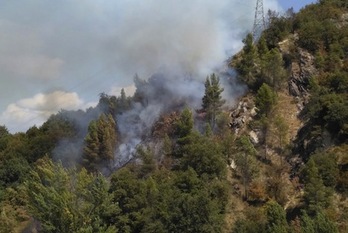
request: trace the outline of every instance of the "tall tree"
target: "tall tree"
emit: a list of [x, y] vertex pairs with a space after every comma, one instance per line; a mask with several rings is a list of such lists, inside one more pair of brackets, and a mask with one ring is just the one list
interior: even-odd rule
[[266, 222], [267, 233], [287, 233], [288, 231], [288, 225], [286, 219], [286, 214], [284, 210], [278, 203], [274, 201], [271, 201], [266, 204], [266, 208], [267, 224]]
[[[280, 116], [278, 116], [275, 118], [274, 125], [274, 134], [278, 142], [279, 152], [280, 156], [284, 156], [285, 148], [284, 148], [286, 145], [287, 139], [289, 132], [289, 127], [284, 118]], [[281, 157], [281, 163], [283, 166], [283, 160]]]
[[284, 62], [281, 53], [275, 48], [270, 51], [264, 55], [263, 59], [262, 68], [262, 73], [264, 81], [274, 88], [275, 89], [279, 89], [281, 86], [286, 77], [286, 72], [284, 68]]
[[238, 152], [236, 156], [235, 161], [237, 168], [241, 176], [243, 181], [244, 191], [244, 198], [247, 199], [248, 197], [248, 191], [249, 185], [252, 181], [259, 173], [259, 165], [255, 157], [256, 151], [256, 150], [252, 144], [247, 136], [242, 136], [237, 142], [237, 150]]
[[270, 114], [274, 107], [276, 103], [277, 97], [276, 99], [276, 94], [270, 87], [270, 86], [264, 83], [259, 89], [257, 92], [256, 98], [255, 100], [255, 104], [258, 110], [258, 112], [262, 117], [262, 115], [267, 116]]
[[329, 206], [331, 193], [329, 189], [324, 186], [323, 181], [320, 176], [318, 169], [312, 157], [307, 163], [305, 168], [303, 172], [305, 189], [304, 187], [304, 198], [308, 212], [308, 213], [312, 215], [325, 208]]
[[89, 126], [87, 135], [85, 138], [85, 144], [83, 158], [83, 163], [85, 167], [92, 171], [97, 170], [99, 165], [106, 166], [107, 168], [108, 164], [107, 163], [114, 159], [114, 155], [116, 148], [117, 143], [116, 124], [111, 115], [109, 114], [107, 115], [103, 114], [95, 121], [91, 121]]
[[224, 89], [220, 87], [220, 81], [218, 75], [217, 77], [214, 73], [207, 77], [205, 84], [205, 93], [203, 98], [202, 99], [202, 105], [203, 109], [206, 113], [207, 119], [210, 124], [212, 129], [214, 130], [215, 126], [216, 120], [217, 115], [220, 113], [222, 105], [226, 102], [223, 100], [221, 95], [224, 90]]
[[28, 207], [30, 212], [35, 219], [39, 221], [43, 232], [115, 232], [116, 230], [108, 220], [111, 215], [118, 214], [119, 210], [116, 203], [112, 202], [111, 194], [108, 192], [109, 188], [107, 181], [103, 176], [89, 174], [83, 168], [79, 173], [74, 169], [64, 169], [61, 164], [55, 164], [50, 160], [45, 158], [38, 160], [36, 168], [30, 172], [30, 177], [25, 184], [28, 201]]
[[242, 52], [240, 61], [237, 63], [237, 67], [236, 68], [240, 75], [242, 79], [249, 87], [253, 89], [257, 88], [258, 84], [257, 75], [258, 77], [258, 69], [259, 59], [256, 47], [253, 42], [253, 38], [252, 34], [248, 34], [244, 40], [243, 39], [244, 46]]
[[187, 107], [185, 107], [185, 108], [182, 112], [179, 119], [175, 122], [175, 132], [179, 139], [182, 139], [186, 137], [192, 132], [194, 123], [192, 114], [191, 110]]

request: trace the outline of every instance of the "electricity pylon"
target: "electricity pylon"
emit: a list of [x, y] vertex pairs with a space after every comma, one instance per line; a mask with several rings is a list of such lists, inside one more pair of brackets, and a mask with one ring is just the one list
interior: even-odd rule
[[263, 0], [257, 0], [256, 4], [255, 15], [254, 21], [253, 30], [252, 32], [254, 41], [257, 41], [259, 38], [263, 30], [265, 30], [266, 27], [264, 15]]

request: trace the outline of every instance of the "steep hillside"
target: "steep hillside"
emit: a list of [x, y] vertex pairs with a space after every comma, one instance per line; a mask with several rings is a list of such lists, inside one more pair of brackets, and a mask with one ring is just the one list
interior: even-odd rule
[[[62, 111], [52, 116], [40, 127], [34, 126], [24, 133], [10, 134], [5, 126], [0, 126], [0, 232], [218, 232], [251, 233], [348, 232], [348, 8], [346, 0], [322, 0], [315, 4], [309, 5], [296, 14], [289, 10], [286, 15], [269, 12], [269, 26], [256, 42], [250, 34], [245, 37], [243, 49], [229, 61], [231, 72], [217, 72], [209, 75], [204, 83], [188, 75], [174, 75], [164, 70], [145, 79], [134, 76], [136, 91], [133, 96], [126, 96], [123, 89], [118, 97], [101, 94], [98, 105], [85, 111]], [[243, 89], [244, 83], [249, 88], [237, 101], [228, 95], [229, 90]]]
[[[231, 60], [230, 64], [237, 69], [240, 78], [247, 83], [251, 91], [248, 98], [253, 112], [255, 104], [257, 114], [245, 122], [232, 114], [232, 126], [239, 126], [237, 131], [249, 136], [255, 147], [260, 169], [259, 178], [254, 178], [249, 187], [250, 194], [246, 199], [243, 215], [237, 212], [232, 215], [241, 215], [234, 226], [234, 232], [304, 232], [310, 229], [314, 232], [347, 232], [345, 211], [347, 207], [346, 178], [346, 155], [341, 154], [347, 147], [348, 98], [347, 91], [348, 72], [347, 68], [348, 54], [347, 38], [348, 28], [346, 21], [348, 9], [345, 1], [320, 1], [320, 3], [308, 6], [296, 15], [291, 13], [279, 17], [271, 14], [270, 27], [263, 34], [258, 42], [254, 44], [250, 35], [245, 38], [243, 50]], [[248, 212], [257, 210], [265, 217], [260, 218]], [[267, 222], [277, 207], [278, 215], [273, 217], [273, 223]], [[271, 208], [268, 200], [276, 201]], [[255, 115], [248, 112], [244, 116]], [[325, 221], [327, 225], [323, 226], [321, 221]], [[234, 122], [244, 122], [239, 125]], [[258, 228], [264, 226], [263, 231]], [[307, 224], [312, 224], [311, 229]]]

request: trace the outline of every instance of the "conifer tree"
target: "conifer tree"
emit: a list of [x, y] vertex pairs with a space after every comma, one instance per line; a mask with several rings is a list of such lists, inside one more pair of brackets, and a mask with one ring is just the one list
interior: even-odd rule
[[96, 170], [98, 166], [109, 161], [113, 160], [117, 142], [116, 128], [116, 124], [114, 120], [110, 114], [108, 115], [103, 114], [95, 121], [91, 121], [88, 129], [88, 133], [85, 139], [85, 144], [83, 158], [83, 164], [90, 170]]
[[258, 55], [257, 50], [253, 42], [253, 38], [252, 34], [248, 34], [244, 40], [243, 39], [244, 46], [242, 51], [240, 63], [239, 61], [236, 68], [238, 72], [241, 76], [242, 80], [251, 88], [254, 89], [257, 85], [257, 79], [258, 69], [259, 59]]
[[182, 112], [179, 119], [177, 120], [175, 124], [176, 126], [176, 135], [180, 138], [182, 139], [186, 137], [192, 132], [193, 126], [193, 118], [191, 110], [187, 107], [182, 111]]
[[264, 83], [260, 88], [257, 93], [256, 99], [255, 100], [255, 104], [258, 110], [258, 113], [262, 115], [267, 116], [270, 114], [274, 107], [277, 99], [276, 96], [275, 92], [270, 88], [270, 86]]
[[248, 189], [249, 185], [252, 181], [259, 173], [259, 166], [255, 157], [256, 151], [256, 150], [252, 144], [247, 136], [243, 136], [237, 140], [237, 150], [238, 152], [235, 159], [236, 159], [236, 163], [237, 169], [241, 175], [243, 183], [244, 189], [244, 198], [247, 199], [248, 197]]
[[305, 185], [304, 192], [304, 199], [307, 206], [308, 213], [312, 215], [316, 213], [324, 208], [328, 207], [328, 206], [330, 202], [329, 197], [330, 199], [330, 193], [328, 189], [324, 186], [323, 181], [320, 176], [318, 170], [318, 169], [313, 159], [311, 158], [307, 163], [305, 168], [303, 172]]
[[278, 89], [281, 87], [282, 83], [286, 77], [286, 72], [284, 68], [284, 64], [282, 56], [278, 49], [275, 49], [275, 48], [263, 55], [262, 64], [262, 73], [264, 81], [274, 89]]
[[220, 87], [220, 81], [218, 75], [217, 77], [214, 73], [207, 77], [205, 84], [205, 94], [203, 98], [202, 99], [202, 105], [203, 109], [206, 113], [206, 116], [208, 121], [211, 126], [212, 130], [214, 130], [217, 116], [221, 111], [222, 106], [225, 102], [225, 100], [223, 100], [221, 95], [224, 90], [224, 89]]
[[286, 233], [288, 232], [287, 227], [288, 229], [288, 225], [286, 219], [286, 214], [284, 210], [278, 203], [274, 201], [271, 201], [266, 204], [266, 210], [267, 222], [266, 226], [267, 230], [268, 233]]

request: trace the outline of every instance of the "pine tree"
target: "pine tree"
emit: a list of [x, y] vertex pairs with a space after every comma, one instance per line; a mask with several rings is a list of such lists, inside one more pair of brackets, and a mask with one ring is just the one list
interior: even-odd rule
[[114, 159], [114, 155], [116, 148], [117, 143], [116, 124], [114, 120], [110, 114], [107, 115], [103, 114], [95, 121], [91, 121], [89, 126], [87, 135], [85, 138], [85, 144], [83, 158], [83, 162], [84, 166], [90, 170], [96, 170], [98, 166], [103, 164], [105, 166], [110, 161]]
[[126, 94], [124, 90], [124, 88], [121, 89], [120, 97], [118, 99], [119, 112], [123, 113], [121, 112], [128, 110], [130, 107], [130, 98], [127, 98]]
[[288, 232], [287, 227], [288, 229], [288, 225], [286, 219], [286, 214], [284, 210], [278, 203], [274, 201], [271, 201], [266, 204], [266, 210], [267, 222], [266, 226], [267, 230], [268, 233], [286, 233]]
[[328, 207], [328, 206], [330, 202], [329, 197], [330, 199], [330, 194], [329, 190], [325, 187], [321, 178], [319, 174], [318, 169], [313, 159], [311, 158], [307, 163], [305, 168], [303, 172], [304, 178], [304, 186], [305, 184], [304, 193], [304, 199], [307, 207], [308, 213], [312, 215], [316, 213], [322, 209]]
[[244, 198], [247, 199], [248, 197], [248, 190], [249, 185], [252, 181], [259, 173], [259, 166], [257, 161], [255, 157], [256, 151], [256, 150], [252, 144], [247, 136], [243, 136], [237, 140], [237, 150], [238, 152], [235, 158], [235, 162], [238, 170], [241, 176], [243, 181], [244, 191]]
[[280, 88], [282, 83], [286, 77], [286, 72], [284, 68], [284, 62], [281, 54], [278, 49], [273, 49], [268, 52], [268, 53], [264, 54], [262, 61], [262, 73], [264, 81], [274, 89], [278, 89]]
[[259, 57], [258, 56], [257, 50], [253, 42], [253, 39], [252, 34], [248, 34], [244, 40], [243, 41], [244, 45], [241, 56], [241, 59], [238, 63], [236, 68], [242, 79], [249, 87], [249, 88], [253, 89], [257, 88], [258, 84], [257, 76], [258, 76]]
[[99, 150], [100, 144], [98, 136], [97, 127], [97, 122], [93, 120], [93, 121], [90, 122], [88, 129], [88, 133], [84, 140], [85, 141], [85, 145], [83, 153], [83, 161], [82, 161], [86, 168], [90, 169], [96, 166], [96, 163], [100, 162], [99, 161]]
[[179, 119], [175, 122], [176, 130], [175, 130], [177, 137], [178, 135], [179, 139], [182, 139], [186, 137], [192, 132], [193, 126], [193, 118], [191, 110], [187, 107], [182, 111], [182, 112]]
[[262, 117], [262, 115], [267, 116], [270, 114], [274, 107], [276, 103], [276, 99], [277, 100], [275, 92], [270, 88], [270, 86], [264, 83], [260, 88], [257, 93], [256, 99], [255, 100], [255, 104], [258, 110], [258, 112]]
[[224, 90], [224, 89], [220, 87], [220, 81], [218, 75], [217, 77], [214, 73], [207, 77], [205, 84], [205, 93], [203, 98], [202, 99], [202, 105], [203, 109], [206, 113], [207, 119], [209, 123], [211, 126], [212, 130], [214, 130], [217, 116], [221, 111], [221, 109], [222, 105], [226, 102], [222, 98], [221, 94]]

